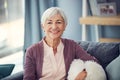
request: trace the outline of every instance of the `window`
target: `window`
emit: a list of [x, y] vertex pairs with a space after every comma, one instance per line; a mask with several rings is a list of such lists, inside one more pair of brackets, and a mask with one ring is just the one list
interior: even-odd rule
[[22, 49], [23, 51], [24, 35], [24, 0], [0, 0], [0, 64], [5, 64], [9, 63], [9, 64], [13, 63], [16, 64], [15, 69], [14, 67], [13, 73], [14, 73], [22, 69], [23, 68], [22, 63], [23, 65], [23, 53]]

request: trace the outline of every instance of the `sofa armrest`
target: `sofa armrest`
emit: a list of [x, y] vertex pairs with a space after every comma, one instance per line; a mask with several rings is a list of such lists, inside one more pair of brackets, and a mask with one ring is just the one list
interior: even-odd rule
[[2, 79], [0, 80], [23, 80], [23, 71], [22, 71], [20, 72], [19, 72], [9, 76]]

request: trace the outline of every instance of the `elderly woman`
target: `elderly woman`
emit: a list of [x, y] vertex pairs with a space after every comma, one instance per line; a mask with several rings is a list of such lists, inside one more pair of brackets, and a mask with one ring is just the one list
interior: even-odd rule
[[[42, 29], [43, 29], [45, 33], [45, 37], [39, 42], [29, 47], [26, 51], [26, 55], [24, 69], [24, 80], [67, 80], [67, 77], [71, 62], [75, 59], [80, 59], [84, 61], [88, 60], [92, 60], [97, 61], [95, 58], [87, 54], [77, 43], [72, 40], [66, 39], [61, 38], [62, 35], [65, 29], [67, 24], [67, 20], [65, 15], [63, 11], [60, 8], [56, 7], [52, 7], [48, 9], [43, 13], [41, 20]], [[84, 80], [87, 74], [87, 73], [84, 69], [83, 71], [79, 73], [79, 80]]]

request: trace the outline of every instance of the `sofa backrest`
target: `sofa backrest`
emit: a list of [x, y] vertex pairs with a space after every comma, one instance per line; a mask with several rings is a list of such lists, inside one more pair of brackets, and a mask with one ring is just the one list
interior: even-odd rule
[[87, 51], [87, 53], [88, 53], [93, 56], [97, 58], [98, 59], [100, 63], [103, 67], [104, 68], [113, 60], [118, 56], [120, 55], [120, 43], [118, 42], [107, 43], [99, 42], [84, 41], [81, 41], [77, 43], [83, 48], [83, 49]]

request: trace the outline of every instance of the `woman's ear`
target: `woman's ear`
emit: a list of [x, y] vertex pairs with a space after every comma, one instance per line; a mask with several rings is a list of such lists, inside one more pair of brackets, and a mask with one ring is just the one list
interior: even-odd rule
[[44, 25], [42, 23], [41, 26], [44, 32], [45, 32], [44, 27]]
[[41, 24], [42, 29], [43, 28], [43, 24]]
[[64, 32], [65, 30], [67, 26], [68, 25], [64, 24], [65, 28], [64, 26]]

